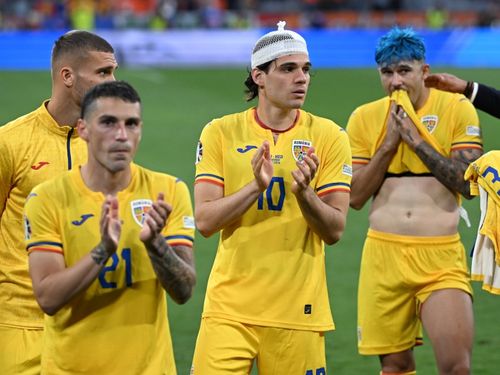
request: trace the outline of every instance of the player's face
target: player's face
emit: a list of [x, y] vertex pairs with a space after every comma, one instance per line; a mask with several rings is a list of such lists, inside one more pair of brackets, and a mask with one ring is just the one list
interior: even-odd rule
[[88, 142], [89, 152], [89, 161], [94, 161], [96, 165], [104, 168], [112, 173], [120, 172], [128, 168], [137, 150], [141, 137], [142, 129], [141, 110], [140, 103], [129, 103], [117, 98], [99, 98], [93, 105], [92, 109], [83, 123], [78, 129], [82, 138]]
[[106, 52], [90, 51], [84, 61], [79, 63], [75, 70], [75, 80], [73, 92], [74, 97], [77, 104], [80, 105], [83, 98], [87, 91], [96, 85], [108, 81], [114, 81], [115, 79], [114, 73], [118, 66], [114, 54]]
[[294, 55], [284, 56], [277, 59], [270, 65], [267, 73], [258, 70], [254, 70], [254, 79], [261, 89], [259, 92], [259, 102], [264, 99], [277, 108], [286, 109], [294, 109], [301, 108], [304, 103], [310, 81], [310, 74], [311, 64], [307, 55], [303, 54], [296, 54]]
[[393, 91], [401, 89], [407, 91], [410, 99], [414, 106], [420, 103], [423, 93], [426, 89], [423, 81], [429, 72], [429, 66], [421, 61], [413, 60], [411, 61], [402, 61], [392, 64], [379, 66], [379, 72], [382, 85], [387, 94], [390, 95]]

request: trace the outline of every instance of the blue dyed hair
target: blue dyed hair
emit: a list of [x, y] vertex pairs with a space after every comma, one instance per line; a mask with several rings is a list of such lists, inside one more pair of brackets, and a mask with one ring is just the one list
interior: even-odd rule
[[379, 39], [375, 52], [375, 60], [379, 66], [389, 64], [396, 63], [402, 61], [409, 61], [416, 60], [421, 61], [425, 60], [425, 46], [422, 38], [411, 28], [404, 28], [394, 27], [386, 34]]

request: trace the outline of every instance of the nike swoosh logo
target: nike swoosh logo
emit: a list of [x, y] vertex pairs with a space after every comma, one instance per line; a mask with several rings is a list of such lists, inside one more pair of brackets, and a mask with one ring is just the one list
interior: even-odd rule
[[79, 226], [83, 224], [88, 219], [94, 216], [93, 214], [83, 214], [85, 215], [81, 215], [81, 219], [79, 220], [75, 220], [71, 222], [74, 225]]
[[257, 149], [257, 146], [251, 145], [246, 145], [245, 148], [237, 148], [237, 151], [240, 153], [245, 153], [253, 149]]
[[39, 162], [35, 165], [31, 166], [31, 169], [36, 170], [38, 170], [44, 166], [49, 164], [49, 162], [48, 162], [43, 161]]

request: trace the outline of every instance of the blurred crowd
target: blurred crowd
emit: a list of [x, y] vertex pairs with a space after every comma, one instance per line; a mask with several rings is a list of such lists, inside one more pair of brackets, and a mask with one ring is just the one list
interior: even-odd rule
[[174, 28], [186, 29], [193, 28], [244, 28], [274, 26], [277, 19], [286, 17], [291, 27], [313, 27], [317, 28], [338, 27], [384, 27], [396, 24], [407, 24], [419, 27], [441, 28], [449, 26], [458, 27], [480, 26], [487, 27], [500, 26], [500, 4], [499, 0], [290, 0], [39, 0], [0, 0], [0, 30], [111, 29], [133, 28], [159, 30]]

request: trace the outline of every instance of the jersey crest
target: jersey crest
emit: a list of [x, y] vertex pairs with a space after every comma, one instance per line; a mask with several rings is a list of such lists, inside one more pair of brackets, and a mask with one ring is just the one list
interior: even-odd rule
[[299, 161], [299, 162], [303, 160], [309, 149], [312, 145], [313, 144], [309, 141], [305, 140], [293, 140], [292, 143], [292, 153], [295, 160]]
[[427, 115], [423, 117], [422, 118], [421, 120], [429, 132], [430, 133], [432, 133], [435, 129], [438, 123], [438, 116], [436, 115]]
[[142, 227], [144, 223], [147, 212], [148, 213], [152, 206], [152, 201], [148, 199], [142, 199], [138, 200], [135, 200], [131, 202], [132, 215], [135, 221]]

